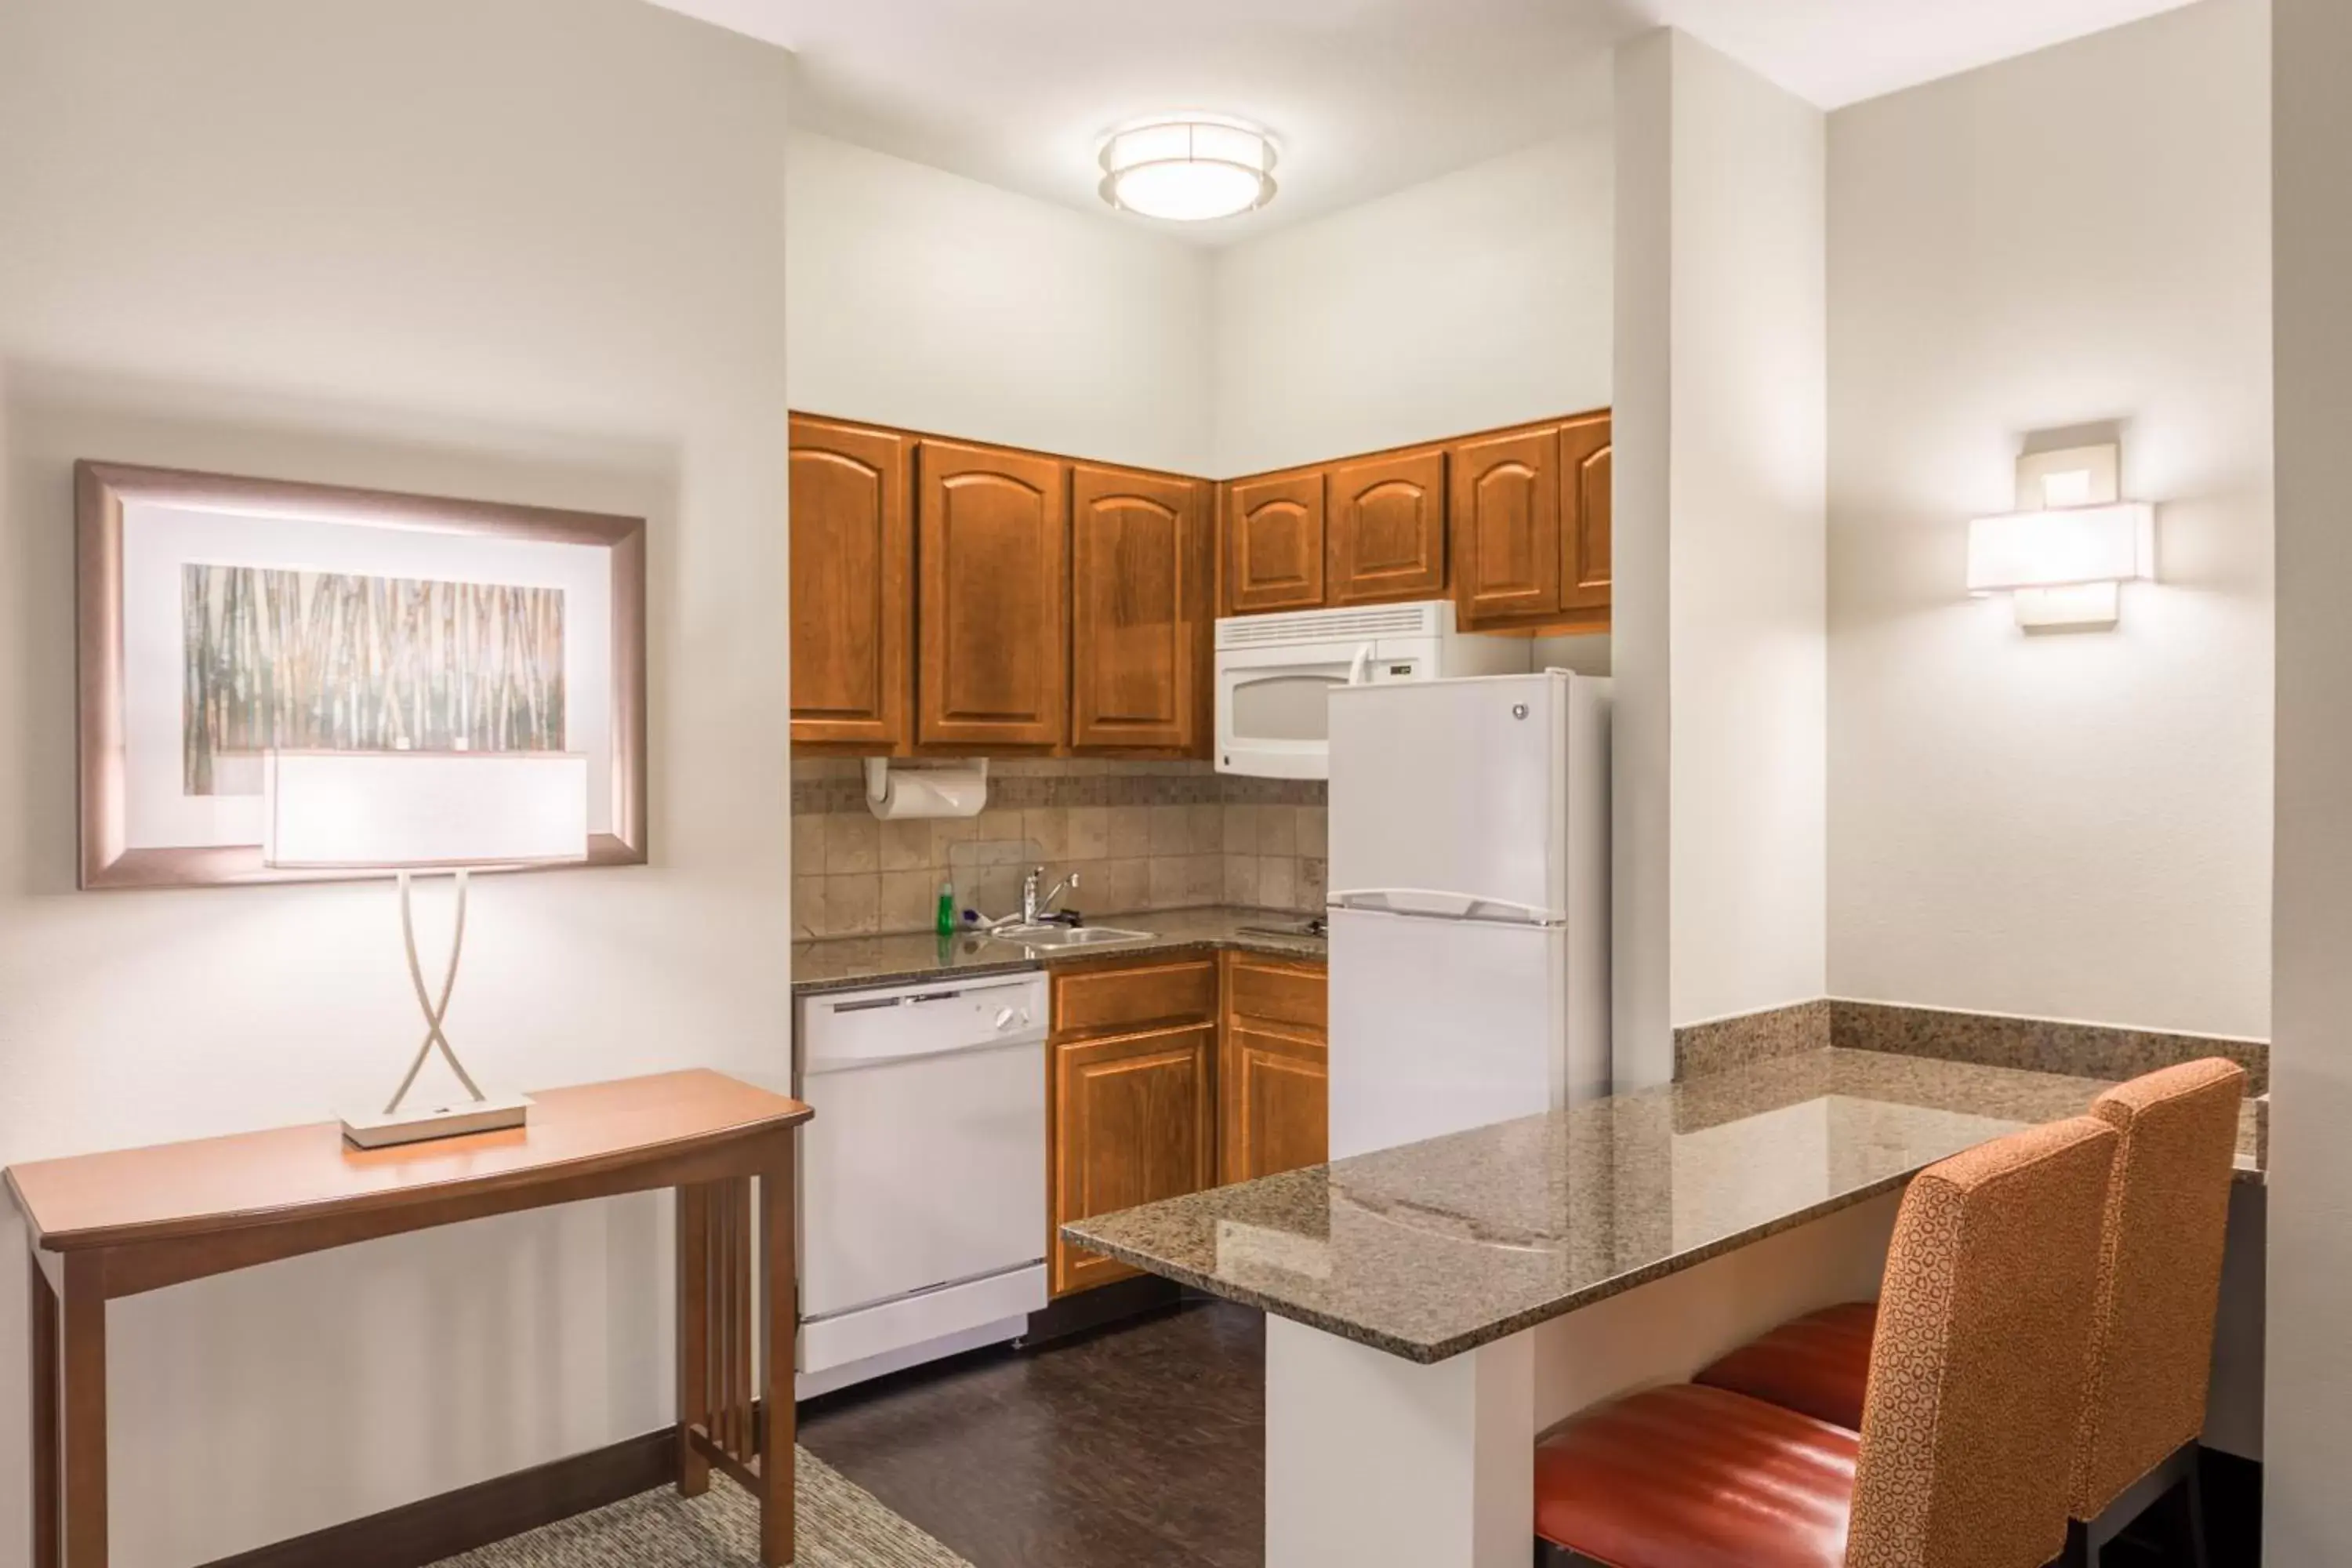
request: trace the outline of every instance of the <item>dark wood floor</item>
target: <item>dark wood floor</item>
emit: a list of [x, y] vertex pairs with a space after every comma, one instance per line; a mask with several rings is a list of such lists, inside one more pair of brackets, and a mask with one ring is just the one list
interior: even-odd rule
[[[803, 1405], [799, 1438], [810, 1450], [981, 1568], [1262, 1568], [1264, 1322], [1257, 1313], [1222, 1302], [1200, 1304], [1030, 1353], [984, 1352], [901, 1375]], [[2236, 1460], [2208, 1479], [2214, 1568], [2252, 1568], [2258, 1559], [2259, 1485]], [[2106, 1555], [2106, 1568], [2188, 1568], [2153, 1516]]]
[[1255, 1568], [1263, 1564], [1263, 1321], [1255, 1312], [1225, 1303], [1204, 1303], [1031, 1353], [984, 1352], [803, 1405], [798, 1437], [808, 1449], [980, 1568]]

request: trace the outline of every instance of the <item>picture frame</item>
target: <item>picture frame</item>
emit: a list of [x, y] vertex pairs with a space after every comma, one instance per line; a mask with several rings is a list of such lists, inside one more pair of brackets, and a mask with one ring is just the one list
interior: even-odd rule
[[264, 748], [572, 751], [590, 760], [589, 867], [644, 864], [648, 857], [645, 518], [84, 460], [76, 464], [79, 886], [86, 889], [190, 887], [360, 879], [391, 872], [272, 868], [262, 864], [258, 757]]

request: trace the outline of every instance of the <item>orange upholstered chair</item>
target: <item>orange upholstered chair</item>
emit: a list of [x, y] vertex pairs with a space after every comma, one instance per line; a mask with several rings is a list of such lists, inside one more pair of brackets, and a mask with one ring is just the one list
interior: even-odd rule
[[[2091, 1108], [2121, 1139], [2105, 1209], [2084, 1394], [2070, 1462], [2069, 1508], [2081, 1556], [2095, 1564], [2106, 1541], [2176, 1483], [2187, 1482], [2192, 1548], [2202, 1561], [2201, 1512], [2194, 1446], [2203, 1425], [2244, 1071], [2216, 1058], [2162, 1069], [2109, 1089]], [[1853, 1302], [1797, 1319], [1701, 1371], [1696, 1383], [1762, 1399], [1852, 1430], [1861, 1426], [1877, 1305]]]
[[1570, 1417], [1538, 1442], [1536, 1533], [1551, 1561], [1636, 1568], [2041, 1568], [2064, 1547], [2074, 1423], [2084, 1382], [2103, 1224], [2118, 1134], [2106, 1121], [2086, 1117], [2019, 1132], [1937, 1164], [1916, 1178], [1904, 1197], [1884, 1278], [1859, 1432], [1737, 1392], [1689, 1384], [1652, 1390]]

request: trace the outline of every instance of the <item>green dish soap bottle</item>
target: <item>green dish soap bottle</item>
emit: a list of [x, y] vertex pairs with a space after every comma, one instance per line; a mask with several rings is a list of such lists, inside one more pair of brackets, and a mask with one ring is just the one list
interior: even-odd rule
[[935, 928], [936, 934], [941, 937], [951, 937], [956, 932], [955, 902], [951, 882], [942, 881], [936, 906]]

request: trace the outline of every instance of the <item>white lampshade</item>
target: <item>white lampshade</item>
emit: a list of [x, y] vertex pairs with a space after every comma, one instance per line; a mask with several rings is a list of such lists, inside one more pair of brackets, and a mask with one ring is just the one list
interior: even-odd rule
[[1978, 519], [1969, 524], [1967, 589], [1974, 594], [2151, 579], [2155, 575], [2154, 507], [2145, 501], [2073, 507]]
[[1111, 136], [1101, 150], [1100, 162], [1105, 173], [1099, 194], [1113, 206], [1163, 219], [1196, 221], [1233, 216], [1265, 205], [1276, 192], [1272, 173], [1277, 155], [1270, 137], [1252, 126], [1192, 116], [1133, 126]]
[[272, 751], [264, 755], [265, 864], [272, 868], [319, 869], [418, 869], [474, 868], [580, 861], [588, 854], [588, 768], [584, 755], [541, 752], [366, 752]]

